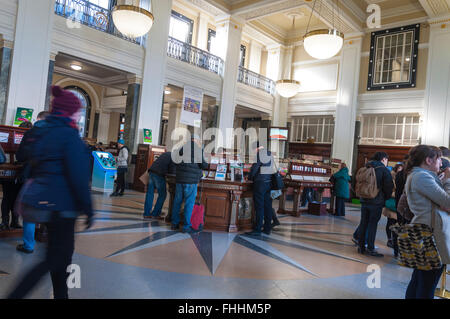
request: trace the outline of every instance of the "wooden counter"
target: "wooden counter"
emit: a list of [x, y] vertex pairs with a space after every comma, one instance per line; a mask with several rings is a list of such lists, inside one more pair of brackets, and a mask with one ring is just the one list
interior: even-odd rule
[[[221, 181], [207, 178], [202, 180], [198, 185], [197, 200], [201, 198], [201, 202], [205, 207], [205, 220], [204, 229], [232, 232], [251, 230], [255, 215], [254, 207], [253, 203], [252, 182], [243, 182]], [[169, 213], [165, 220], [170, 223], [176, 184], [174, 175], [168, 175], [166, 179], [169, 186], [170, 201], [169, 202]], [[183, 211], [181, 208], [180, 214], [181, 216]]]

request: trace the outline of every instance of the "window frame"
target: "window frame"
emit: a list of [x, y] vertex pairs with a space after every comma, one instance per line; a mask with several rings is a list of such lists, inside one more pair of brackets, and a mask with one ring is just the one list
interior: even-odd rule
[[[171, 12], [171, 17], [172, 17], [181, 21], [184, 22], [188, 23], [189, 25], [188, 41], [186, 43], [190, 44], [191, 46], [192, 42], [193, 32], [194, 21], [191, 19], [185, 16], [184, 15], [173, 10]], [[169, 28], [170, 30], [170, 27]]]
[[212, 37], [216, 37], [217, 34], [215, 30], [208, 28], [208, 36], [207, 47], [207, 51], [211, 53], [211, 39]]
[[242, 57], [240, 61], [240, 66], [244, 68], [245, 66], [246, 50], [247, 49], [245, 45], [243, 44], [241, 44], [240, 47], [240, 52], [242, 52]]
[[[416, 86], [417, 69], [418, 61], [418, 53], [420, 37], [420, 23], [412, 25], [389, 29], [379, 31], [371, 33], [371, 41], [370, 52], [367, 87], [367, 91], [385, 90], [394, 89], [415, 88]], [[376, 66], [376, 61], [375, 61], [377, 49], [377, 42], [378, 38], [388, 35], [412, 32], [413, 32], [411, 57], [409, 81], [388, 83], [374, 84], [376, 72], [375, 68]], [[384, 63], [385, 59], [381, 62]]]
[[[292, 135], [290, 132], [290, 141], [293, 142], [306, 143], [308, 139], [313, 135], [315, 139], [315, 143], [322, 144], [332, 144], [334, 138], [335, 118], [331, 115], [325, 115], [323, 116], [296, 116], [292, 118]], [[316, 123], [310, 123], [311, 120], [316, 121]], [[314, 136], [312, 131], [310, 134], [311, 130], [315, 130]], [[300, 132], [300, 139], [298, 138]], [[325, 135], [325, 130], [327, 132]], [[324, 129], [327, 127], [327, 130]]]

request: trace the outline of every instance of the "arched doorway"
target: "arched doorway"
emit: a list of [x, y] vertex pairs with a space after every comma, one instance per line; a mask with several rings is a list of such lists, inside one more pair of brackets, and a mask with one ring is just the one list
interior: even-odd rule
[[68, 86], [64, 89], [70, 91], [78, 97], [81, 102], [82, 107], [81, 114], [80, 118], [77, 124], [79, 128], [80, 137], [87, 137], [89, 133], [89, 125], [91, 109], [91, 100], [89, 96], [86, 91], [81, 88], [77, 86]]

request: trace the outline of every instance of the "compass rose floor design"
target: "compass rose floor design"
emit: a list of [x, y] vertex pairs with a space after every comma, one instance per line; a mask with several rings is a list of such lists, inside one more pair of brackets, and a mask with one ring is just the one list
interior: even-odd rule
[[[300, 217], [280, 216], [281, 225], [275, 228], [271, 235], [249, 236], [244, 233], [229, 233], [206, 230], [197, 234], [187, 234], [173, 230], [164, 221], [142, 220], [144, 195], [134, 192], [120, 198], [110, 198], [95, 194], [96, 221], [93, 228], [84, 231], [82, 217], [78, 222], [73, 262], [81, 266], [82, 274], [82, 288], [70, 290], [70, 296], [76, 298], [403, 298], [411, 274], [410, 270], [396, 265], [391, 249], [386, 246], [385, 221], [380, 221], [376, 244], [385, 257], [377, 258], [359, 255], [351, 240], [353, 232], [359, 221], [359, 208], [347, 207], [347, 217], [301, 215]], [[2, 287], [11, 286], [20, 276], [20, 270], [26, 269], [43, 257], [45, 245], [38, 242], [34, 255], [24, 255], [15, 251], [15, 245], [21, 241], [17, 239], [1, 239], [0, 244], [0, 296], [7, 292]], [[369, 289], [366, 284], [368, 276], [367, 267], [372, 264], [378, 264], [382, 270], [382, 289]], [[48, 298], [51, 291], [51, 281], [47, 280], [29, 297], [36, 298]]]

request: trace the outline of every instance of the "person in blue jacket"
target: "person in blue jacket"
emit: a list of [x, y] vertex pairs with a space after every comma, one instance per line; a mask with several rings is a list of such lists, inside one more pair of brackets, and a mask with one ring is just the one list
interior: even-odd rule
[[334, 184], [334, 188], [336, 199], [336, 216], [345, 216], [345, 200], [350, 199], [349, 182], [351, 182], [351, 178], [349, 175], [349, 171], [345, 163], [342, 163], [340, 170], [333, 175], [335, 181]]
[[23, 298], [38, 282], [46, 273], [50, 271], [53, 287], [54, 299], [68, 299], [68, 293], [67, 281], [68, 275], [67, 268], [71, 264], [74, 247], [74, 235], [76, 218], [81, 214], [87, 215], [86, 224], [87, 228], [91, 228], [93, 221], [93, 213], [91, 197], [89, 189], [90, 162], [89, 153], [79, 134], [76, 124], [80, 114], [81, 102], [73, 93], [53, 85], [52, 90], [53, 97], [51, 109], [51, 114], [28, 134], [20, 151], [16, 156], [19, 161], [29, 163], [30, 169], [29, 178], [21, 190], [18, 198], [21, 214], [25, 220], [42, 222], [46, 224], [48, 232], [48, 242], [46, 258], [31, 269], [8, 297], [12, 299]]

